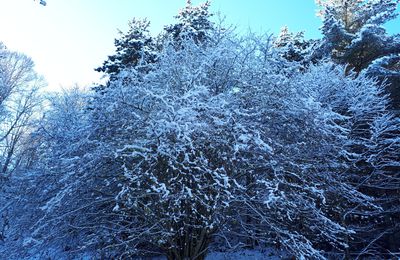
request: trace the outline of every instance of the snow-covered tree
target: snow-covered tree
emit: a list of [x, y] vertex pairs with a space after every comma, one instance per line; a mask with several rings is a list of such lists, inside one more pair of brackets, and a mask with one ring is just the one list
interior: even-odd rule
[[191, 0], [187, 0], [185, 8], [183, 8], [175, 18], [177, 19], [177, 23], [167, 26], [164, 29], [166, 33], [166, 37], [171, 37], [174, 41], [174, 43], [179, 45], [180, 41], [187, 39], [191, 39], [197, 44], [202, 44], [207, 42], [211, 40], [210, 36], [212, 35], [212, 31], [216, 28], [210, 18], [212, 15], [209, 10], [210, 2], [206, 1], [198, 6], [193, 6]]
[[[96, 232], [96, 228], [100, 229], [103, 222], [107, 221], [107, 210], [112, 211], [111, 203], [108, 203], [105, 195], [108, 191], [101, 174], [97, 174], [89, 169], [93, 169], [93, 158], [88, 155], [99, 150], [94, 150], [95, 146], [89, 138], [93, 125], [90, 124], [90, 102], [93, 96], [76, 88], [51, 95], [48, 99], [49, 107], [41, 121], [40, 128], [32, 134], [32, 139], [39, 143], [37, 149], [39, 156], [35, 166], [35, 177], [30, 183], [34, 183], [35, 189], [24, 196], [36, 196], [40, 198], [50, 198], [39, 204], [40, 212], [35, 213], [30, 223], [31, 235], [24, 238], [23, 245], [32, 247], [34, 252], [46, 252], [49, 247], [74, 248], [78, 250], [77, 246], [82, 246], [81, 239], [85, 241], [84, 246], [93, 251], [97, 249], [92, 245], [94, 239], [97, 246], [101, 239], [101, 234]], [[69, 239], [61, 239], [61, 235]]]
[[293, 33], [288, 30], [290, 29], [286, 26], [281, 29], [281, 30], [274, 42], [274, 45], [278, 50], [281, 54], [280, 55], [289, 61], [294, 62], [298, 62], [303, 68], [309, 66], [313, 62], [317, 62], [311, 59], [313, 59], [314, 48], [319, 45], [317, 40], [306, 40], [304, 37], [304, 32]]
[[129, 30], [125, 33], [120, 32], [121, 37], [119, 39], [115, 39], [116, 54], [109, 56], [102, 66], [96, 69], [96, 71], [106, 73], [112, 81], [116, 75], [123, 70], [132, 67], [144, 67], [141, 69], [146, 69], [147, 65], [154, 62], [156, 58], [156, 46], [154, 41], [149, 32], [149, 28], [150, 22], [145, 19], [134, 19], [129, 22]]
[[[280, 45], [268, 38], [252, 35], [241, 38], [213, 27], [208, 10], [209, 2], [194, 8], [189, 1], [178, 17], [178, 24], [167, 27], [157, 46], [157, 62], [148, 62], [142, 39], [147, 38], [147, 23], [137, 23], [139, 30], [133, 31], [135, 50], [128, 55], [124, 48], [105, 63], [104, 72], [109, 69], [112, 78], [105, 89], [89, 94], [70, 92], [53, 98], [50, 111], [46, 114], [41, 127], [32, 137], [40, 141], [36, 191], [43, 200], [37, 208], [32, 236], [22, 244], [41, 251], [51, 242], [73, 251], [89, 249], [98, 253], [97, 258], [125, 258], [163, 253], [170, 259], [204, 259], [208, 249], [229, 250], [277, 245], [284, 248], [297, 257], [323, 259], [326, 251], [345, 251], [354, 239], [358, 241], [370, 220], [358, 223], [354, 219], [376, 214], [383, 216], [395, 208], [392, 203], [396, 198], [398, 175], [391, 175], [390, 207], [375, 206], [376, 200], [366, 188], [377, 183], [384, 189], [380, 180], [387, 177], [387, 169], [397, 167], [398, 137], [398, 123], [386, 110], [388, 101], [378, 84], [364, 73], [354, 74], [330, 62], [325, 61], [299, 69], [298, 61], [284, 55], [285, 49], [297, 41], [302, 44], [301, 35], [282, 34]], [[130, 43], [128, 36], [119, 43]]]
[[[322, 31], [324, 35], [324, 41], [322, 45], [336, 63], [347, 64], [347, 73], [352, 76], [354, 71], [362, 76], [376, 77], [385, 87], [385, 93], [390, 94], [391, 103], [369, 103], [372, 99], [363, 107], [376, 106], [378, 114], [363, 113], [360, 122], [354, 126], [352, 131], [353, 137], [357, 141], [354, 145], [355, 152], [360, 155], [351, 172], [352, 177], [349, 181], [365, 193], [374, 196], [378, 201], [382, 201], [383, 211], [372, 213], [367, 218], [365, 213], [360, 214], [357, 218], [352, 220], [353, 223], [360, 222], [366, 227], [362, 235], [363, 243], [353, 243], [359, 247], [366, 246], [364, 253], [368, 253], [371, 248], [375, 249], [380, 247], [386, 249], [399, 247], [389, 237], [398, 232], [398, 227], [394, 228], [392, 216], [398, 212], [395, 208], [398, 191], [392, 184], [398, 175], [398, 168], [393, 166], [381, 168], [377, 165], [384, 164], [395, 165], [399, 158], [394, 151], [398, 150], [396, 129], [400, 128], [397, 121], [384, 113], [385, 107], [390, 106], [397, 114], [400, 103], [400, 75], [399, 64], [400, 40], [399, 35], [388, 35], [383, 25], [387, 22], [397, 17], [398, 0], [374, 1], [337, 1], [317, 1], [321, 8], [321, 14], [323, 18], [323, 24]], [[389, 161], [383, 152], [379, 152], [378, 144], [390, 144], [392, 153]], [[381, 126], [383, 117], [385, 127], [376, 127], [376, 123]], [[372, 88], [368, 91], [373, 94], [376, 89]], [[389, 134], [385, 133], [387, 129], [392, 129]], [[359, 220], [362, 215], [363, 221]], [[386, 147], [381, 149], [387, 151]]]
[[387, 90], [393, 100], [391, 105], [398, 109], [399, 105], [399, 84], [400, 73], [398, 67], [399, 62], [400, 42], [399, 35], [388, 35], [383, 25], [387, 22], [397, 17], [398, 13], [396, 12], [399, 0], [370, 0], [366, 1], [360, 0], [355, 1], [351, 0], [318, 0], [317, 3], [321, 8], [320, 13], [323, 20], [322, 32], [324, 36], [324, 39], [321, 50], [327, 53], [335, 61], [341, 64], [348, 65], [347, 71], [353, 70], [357, 72], [364, 70], [371, 76], [379, 77], [382, 82], [388, 77], [388, 83]]
[[[298, 256], [324, 258], [322, 249], [336, 247], [345, 249], [348, 239], [354, 235], [340, 216], [356, 204], [358, 208], [375, 209], [371, 198], [359, 192], [350, 184], [345, 182], [348, 170], [353, 165], [353, 126], [363, 118], [380, 114], [385, 98], [366, 91], [376, 83], [364, 77], [354, 78], [347, 77], [332, 64], [312, 66], [306, 74], [300, 72], [271, 48], [272, 42], [254, 37], [239, 39], [226, 34], [213, 36], [221, 41], [207, 45], [200, 45], [192, 38], [182, 39], [180, 49], [167, 42], [149, 72], [133, 67], [122, 70], [104, 91], [86, 102], [79, 98], [69, 105], [56, 105], [38, 136], [43, 138], [43, 166], [58, 183], [46, 194], [50, 198], [42, 207], [43, 217], [35, 226], [35, 238], [50, 241], [61, 234], [77, 234], [81, 248], [93, 246], [109, 256], [117, 254], [122, 257], [153, 253], [165, 253], [170, 259], [203, 258], [210, 244], [221, 249], [254, 246], [264, 247], [277, 243]], [[348, 105], [351, 113], [342, 110], [342, 103]]]
[[399, 118], [384, 113], [373, 122], [371, 130], [372, 135], [371, 137], [369, 149], [366, 153], [368, 163], [371, 169], [370, 174], [362, 177], [362, 182], [359, 186], [367, 193], [373, 194], [381, 208], [368, 216], [363, 213], [359, 214], [359, 219], [364, 219], [366, 227], [360, 232], [360, 240], [364, 246], [359, 255], [376, 255], [385, 251], [390, 255], [396, 257], [391, 252], [398, 252], [399, 247], [400, 221], [400, 208], [398, 202], [400, 198], [400, 166], [399, 162], [400, 146], [400, 140], [399, 136], [400, 122]]
[[351, 68], [358, 72], [368, 67], [375, 59], [399, 52], [399, 42], [397, 36], [388, 36], [383, 26], [384, 23], [397, 17], [396, 9], [399, 1], [395, 0], [375, 1], [376, 0], [364, 1], [360, 0], [356, 1], [342, 0], [317, 1], [321, 9], [321, 15], [323, 19], [322, 31], [325, 38], [327, 47], [331, 52], [332, 58], [342, 64], [349, 64]]
[[358, 204], [342, 205], [342, 207], [331, 207], [341, 209], [335, 214], [342, 219], [345, 224], [352, 227], [357, 232], [347, 253], [360, 253], [362, 247], [366, 246], [364, 253], [378, 254], [377, 251], [370, 251], [370, 249], [385, 248], [395, 248], [395, 243], [388, 242], [387, 238], [396, 234], [398, 227], [392, 224], [395, 218], [388, 216], [395, 215], [398, 210], [395, 202], [398, 198], [398, 186], [393, 185], [398, 177], [398, 129], [400, 129], [399, 121], [387, 109], [389, 101], [384, 93], [384, 86], [380, 86], [376, 80], [369, 78], [364, 74], [356, 76], [355, 73], [348, 75], [334, 69], [325, 76], [324, 84], [314, 83], [323, 75], [319, 72], [314, 75], [306, 73], [301, 83], [310, 86], [316, 84], [320, 101], [328, 105], [336, 112], [344, 116], [346, 128], [350, 130], [346, 144], [348, 153], [343, 155], [343, 159], [349, 163], [346, 172], [342, 177], [342, 181], [354, 187], [354, 189], [370, 196], [370, 200], [381, 207], [364, 207]]
[[[156, 37], [152, 37], [149, 32], [150, 22], [145, 19], [133, 19], [129, 24], [129, 31], [125, 33], [120, 32], [121, 37], [115, 40], [116, 53], [108, 57], [101, 67], [95, 68], [96, 71], [105, 73], [112, 82], [115, 78], [122, 70], [134, 67], [146, 71], [150, 70], [151, 64], [156, 63], [158, 55], [167, 41], [172, 44], [177, 48], [182, 40], [190, 39], [194, 40], [197, 44], [202, 44], [210, 41], [212, 32], [216, 28], [209, 18], [213, 15], [209, 11], [210, 2], [206, 1], [198, 6], [193, 6], [190, 0], [186, 2], [186, 7], [182, 9], [176, 17], [177, 22], [164, 28], [163, 32]], [[101, 92], [106, 87], [101, 85], [94, 88]]]
[[43, 82], [34, 70], [34, 64], [30, 58], [23, 54], [8, 50], [1, 42], [0, 44], [0, 176], [4, 177], [15, 170], [24, 158], [24, 154], [29, 148], [29, 144], [27, 141], [28, 134], [33, 128], [33, 121], [41, 103], [41, 99], [38, 93], [39, 88], [43, 86]]

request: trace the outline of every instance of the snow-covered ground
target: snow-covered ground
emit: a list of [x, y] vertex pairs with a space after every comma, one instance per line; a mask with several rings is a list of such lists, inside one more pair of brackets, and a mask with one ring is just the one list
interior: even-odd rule
[[261, 260], [265, 259], [272, 260], [276, 260], [281, 259], [286, 257], [286, 254], [273, 249], [269, 249], [269, 250], [260, 251], [254, 250], [244, 250], [236, 252], [231, 252], [227, 253], [223, 252], [214, 252], [209, 254], [206, 258], [206, 260]]
[[[206, 258], [206, 260], [273, 260], [284, 259], [288, 256], [282, 252], [271, 249], [269, 250], [260, 251], [254, 250], [244, 250], [236, 252], [213, 252], [209, 254]], [[90, 253], [78, 254], [74, 256], [64, 254], [59, 252], [55, 249], [49, 249], [48, 253], [42, 254], [38, 254], [30, 256], [19, 258], [14, 258], [12, 259], [31, 260], [52, 259], [59, 259], [90, 260], [97, 259], [97, 257]], [[166, 257], [159, 256], [157, 257], [153, 257], [139, 258], [135, 260], [166, 260]]]

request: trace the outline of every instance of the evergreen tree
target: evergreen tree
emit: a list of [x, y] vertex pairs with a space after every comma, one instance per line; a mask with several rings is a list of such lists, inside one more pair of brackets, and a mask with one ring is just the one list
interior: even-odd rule
[[[115, 40], [116, 53], [108, 57], [101, 67], [95, 68], [96, 71], [104, 73], [109, 76], [109, 81], [114, 81], [123, 76], [119, 72], [129, 69], [135, 69], [148, 72], [150, 69], [150, 65], [155, 63], [160, 52], [161, 52], [165, 41], [178, 47], [183, 40], [191, 39], [197, 44], [204, 44], [211, 41], [212, 37], [211, 34], [214, 28], [214, 24], [209, 20], [212, 15], [209, 11], [210, 4], [209, 0], [198, 6], [193, 6], [190, 0], [188, 0], [185, 8], [183, 8], [176, 17], [177, 23], [165, 27], [163, 32], [156, 37], [152, 37], [149, 32], [150, 21], [133, 18], [129, 23], [129, 29], [127, 33], [120, 32], [121, 37]], [[99, 91], [105, 89], [105, 86], [98, 86], [94, 88]]]
[[129, 22], [129, 29], [127, 33], [120, 32], [121, 36], [120, 38], [115, 40], [116, 53], [108, 57], [108, 58], [103, 64], [103, 65], [95, 70], [99, 72], [103, 72], [110, 76], [110, 80], [114, 80], [115, 78], [122, 70], [135, 67], [141, 67], [142, 69], [146, 69], [148, 64], [153, 63], [156, 59], [156, 46], [154, 41], [149, 32], [149, 26], [150, 24], [146, 19], [142, 20], [133, 18], [133, 20]]
[[317, 61], [313, 59], [312, 54], [314, 53], [316, 45], [320, 42], [317, 40], [306, 40], [304, 36], [304, 32], [298, 32], [296, 33], [290, 32], [287, 26], [282, 28], [280, 33], [274, 42], [274, 45], [277, 49], [281, 56], [290, 62], [298, 62], [303, 70], [311, 64]]
[[206, 1], [198, 6], [193, 6], [191, 0], [187, 0], [185, 8], [183, 8], [175, 18], [177, 19], [177, 23], [164, 27], [167, 38], [169, 35], [174, 41], [177, 45], [184, 39], [191, 39], [197, 44], [202, 44], [207, 42], [211, 40], [211, 33], [214, 28], [214, 24], [210, 19], [212, 15], [209, 10], [210, 5], [210, 1]]
[[317, 4], [321, 7], [320, 14], [323, 21], [322, 31], [324, 38], [322, 45], [323, 52], [330, 57], [336, 62], [340, 64], [348, 65], [347, 71], [353, 70], [358, 73], [364, 70], [368, 75], [379, 77], [382, 81], [388, 78], [389, 85], [387, 90], [393, 100], [392, 105], [395, 109], [400, 109], [400, 73], [399, 66], [400, 40], [399, 35], [388, 35], [383, 25], [387, 22], [397, 17], [396, 9], [400, 0], [317, 0]]

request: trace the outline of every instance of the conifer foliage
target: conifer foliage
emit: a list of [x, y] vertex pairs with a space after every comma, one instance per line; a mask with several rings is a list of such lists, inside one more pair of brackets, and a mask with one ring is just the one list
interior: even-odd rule
[[351, 0], [318, 0], [317, 3], [320, 7], [320, 14], [323, 21], [322, 32], [324, 36], [324, 41], [322, 45], [325, 52], [337, 63], [347, 65], [349, 70], [353, 70], [359, 73], [363, 71], [367, 73], [371, 76], [379, 77], [382, 82], [388, 79], [388, 84], [387, 89], [390, 94], [393, 101], [391, 105], [397, 110], [400, 106], [400, 93], [399, 89], [400, 75], [399, 66], [400, 40], [399, 35], [388, 35], [383, 25], [387, 22], [396, 18], [398, 14], [397, 12], [398, 0], [370, 0], [366, 1], [360, 0], [355, 1]]
[[150, 22], [145, 19], [142, 20], [138, 19], [134, 19], [129, 22], [129, 29], [127, 33], [120, 32], [122, 38], [118, 39], [115, 39], [116, 54], [109, 56], [102, 66], [96, 69], [96, 71], [106, 73], [110, 78], [114, 78], [120, 71], [132, 67], [143, 66], [148, 63], [152, 63], [156, 58], [155, 52], [156, 46], [153, 38], [150, 36], [149, 29]]

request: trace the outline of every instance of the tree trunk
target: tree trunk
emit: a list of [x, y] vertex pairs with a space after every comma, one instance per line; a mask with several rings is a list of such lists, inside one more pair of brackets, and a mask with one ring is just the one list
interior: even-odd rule
[[174, 248], [170, 248], [167, 254], [167, 260], [203, 260], [205, 259], [209, 242], [209, 235], [206, 229], [201, 230], [197, 230], [192, 233], [188, 231], [186, 235], [180, 237], [173, 242]]

